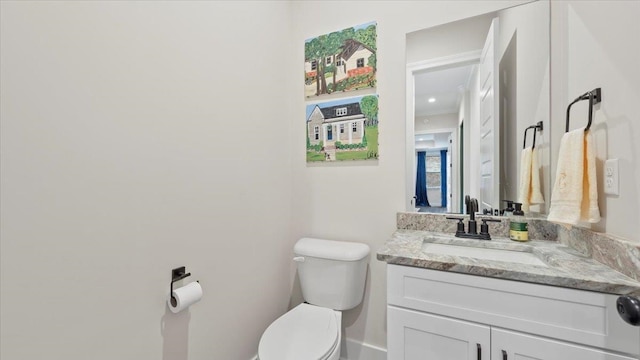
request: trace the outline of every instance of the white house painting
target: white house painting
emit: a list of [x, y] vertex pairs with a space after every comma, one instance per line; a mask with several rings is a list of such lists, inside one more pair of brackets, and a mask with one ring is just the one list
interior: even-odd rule
[[307, 162], [351, 160], [374, 160], [378, 158], [378, 95], [367, 95], [358, 97], [344, 98], [322, 103], [309, 104], [306, 108]]
[[342, 92], [375, 87], [376, 83], [376, 50], [377, 26], [376, 22], [371, 22], [305, 40], [305, 97], [320, 96], [337, 92]]

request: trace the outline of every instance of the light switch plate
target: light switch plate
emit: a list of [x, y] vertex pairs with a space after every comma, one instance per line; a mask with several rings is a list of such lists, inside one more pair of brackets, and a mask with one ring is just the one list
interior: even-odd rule
[[605, 161], [604, 172], [604, 190], [605, 194], [614, 195], [619, 195], [619, 172], [618, 159], [610, 159]]

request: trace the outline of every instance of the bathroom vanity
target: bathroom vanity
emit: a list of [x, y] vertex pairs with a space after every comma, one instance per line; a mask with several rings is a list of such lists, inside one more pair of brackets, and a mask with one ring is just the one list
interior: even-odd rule
[[627, 324], [619, 315], [615, 304], [620, 295], [640, 296], [640, 282], [635, 280], [556, 241], [543, 240], [520, 243], [497, 237], [490, 241], [458, 239], [448, 233], [400, 229], [377, 253], [378, 260], [387, 261], [388, 359], [457, 359], [632, 360], [640, 359], [640, 327]]

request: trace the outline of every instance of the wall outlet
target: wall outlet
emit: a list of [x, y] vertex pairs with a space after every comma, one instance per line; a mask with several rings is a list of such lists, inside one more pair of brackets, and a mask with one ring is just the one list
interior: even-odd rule
[[605, 194], [615, 195], [619, 195], [619, 172], [618, 159], [610, 159], [605, 161], [604, 172], [604, 190]]

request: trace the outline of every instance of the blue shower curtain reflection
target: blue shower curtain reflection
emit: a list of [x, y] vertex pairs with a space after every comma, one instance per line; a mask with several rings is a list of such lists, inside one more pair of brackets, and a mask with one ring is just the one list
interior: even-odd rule
[[442, 207], [447, 207], [447, 154], [448, 150], [441, 150], [440, 153], [441, 176], [441, 189]]
[[416, 206], [430, 206], [427, 195], [426, 178], [426, 152], [418, 152], [417, 157], [417, 163], [416, 186], [415, 192], [416, 200]]

